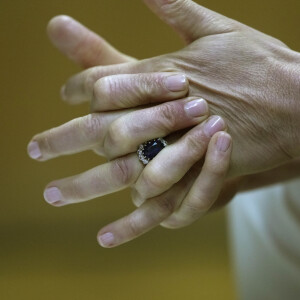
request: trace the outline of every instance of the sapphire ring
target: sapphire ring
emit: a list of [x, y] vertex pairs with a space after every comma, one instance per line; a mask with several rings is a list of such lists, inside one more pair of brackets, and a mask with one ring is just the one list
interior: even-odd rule
[[137, 152], [139, 159], [144, 165], [147, 165], [161, 150], [167, 146], [167, 142], [162, 138], [157, 138], [148, 141], [139, 145]]

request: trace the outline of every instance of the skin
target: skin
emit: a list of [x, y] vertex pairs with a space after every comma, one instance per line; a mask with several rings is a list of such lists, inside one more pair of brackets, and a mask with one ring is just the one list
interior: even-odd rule
[[[34, 137], [41, 149], [41, 160], [89, 149], [116, 160], [75, 177], [54, 182], [47, 187], [58, 186], [62, 192], [63, 201], [56, 202], [57, 206], [86, 200], [133, 185], [133, 201], [140, 207], [133, 213], [103, 228], [98, 234], [113, 233], [114, 241], [103, 246], [115, 246], [132, 239], [159, 224], [169, 228], [176, 228], [188, 225], [204, 214], [214, 204], [228, 202], [239, 189], [247, 189], [250, 176], [241, 175], [260, 171], [291, 160], [299, 153], [295, 147], [291, 150], [290, 143], [297, 145], [297, 134], [292, 130], [283, 136], [283, 123], [286, 132], [297, 125], [297, 118], [280, 103], [271, 99], [287, 96], [288, 108], [296, 108], [296, 98], [292, 91], [286, 91], [283, 86], [288, 78], [280, 76], [293, 74], [292, 70], [282, 73], [264, 57], [285, 65], [286, 69], [298, 56], [279, 41], [201, 7], [189, 1], [167, 1], [161, 6], [161, 1], [145, 1], [159, 16], [174, 27], [191, 45], [179, 52], [138, 62], [114, 49], [102, 39], [83, 27], [77, 28], [77, 38], [86, 36], [76, 43], [72, 37], [72, 21], [66, 17], [58, 17], [49, 23], [49, 36], [61, 51], [84, 67], [102, 64], [123, 63], [115, 66], [95, 67], [72, 77], [62, 89], [62, 96], [68, 103], [79, 103], [91, 98], [91, 108], [94, 113], [93, 118], [87, 117], [87, 122], [81, 118], [61, 127]], [[151, 137], [163, 136], [177, 130], [189, 127], [206, 119], [208, 114], [196, 119], [186, 117], [183, 103], [203, 97], [207, 99], [212, 113], [218, 112], [229, 125], [230, 132], [236, 141], [232, 157], [230, 175], [240, 176], [224, 182], [229, 166], [231, 142], [225, 152], [217, 150], [217, 139], [230, 140], [230, 136], [223, 132], [217, 133], [211, 138], [204, 133], [202, 123], [188, 132], [170, 136], [171, 142], [176, 141], [161, 152], [138, 176], [133, 176], [142, 171], [136, 163], [136, 156], [128, 155], [141, 142]], [[183, 71], [190, 83], [189, 98], [168, 102], [184, 96], [187, 91], [187, 84], [181, 92], [168, 92], [164, 85], [166, 73], [175, 75]], [[266, 92], [265, 70], [272, 70], [280, 78], [274, 84], [270, 83], [270, 95]], [[113, 183], [109, 190], [103, 191], [103, 186], [96, 184], [93, 174], [98, 178], [109, 178]], [[167, 101], [167, 110], [162, 104], [137, 111], [136, 106], [156, 103]], [[128, 141], [128, 133], [140, 133], [132, 141]], [[87, 131], [94, 143], [84, 144]], [[163, 124], [157, 131], [148, 131], [154, 124]], [[68, 143], [63, 143], [62, 138], [67, 133], [72, 137]], [[204, 165], [199, 161], [209, 145]], [[175, 159], [181, 152], [184, 158], [182, 165]], [[199, 22], [190, 24], [185, 21], [196, 17]], [[217, 131], [225, 129], [225, 123], [221, 121]], [[81, 138], [75, 133], [89, 123], [86, 130], [80, 130]], [[248, 111], [242, 118], [236, 112]], [[104, 138], [99, 135], [100, 128], [106, 133]], [[274, 115], [269, 116], [266, 110], [267, 106]], [[134, 130], [131, 124], [142, 123]], [[244, 59], [247, 54], [251, 58], [250, 63]], [[101, 112], [112, 110], [119, 110], [113, 113]], [[273, 178], [265, 171], [265, 178]], [[149, 114], [150, 123], [144, 122]], [[137, 73], [128, 76], [121, 73]], [[250, 137], [245, 144], [244, 136]], [[191, 18], [182, 18], [187, 13]], [[269, 179], [266, 184], [276, 182]], [[288, 168], [286, 164], [280, 169]]]

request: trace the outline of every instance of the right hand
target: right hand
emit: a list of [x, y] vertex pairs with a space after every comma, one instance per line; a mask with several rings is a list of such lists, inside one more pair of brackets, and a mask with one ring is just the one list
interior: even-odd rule
[[[208, 102], [212, 113], [223, 117], [228, 125], [229, 131], [236, 143], [233, 151], [230, 176], [237, 176], [259, 172], [271, 168], [288, 161], [300, 154], [298, 88], [299, 60], [300, 54], [290, 50], [286, 45], [275, 39], [233, 20], [229, 19], [188, 0], [144, 0], [159, 16], [181, 34], [190, 44], [182, 50], [152, 58], [104, 67], [93, 67], [70, 78], [65, 86], [64, 93], [65, 100], [70, 103], [77, 103], [91, 99], [95, 88], [101, 84], [103, 90], [109, 90], [112, 94], [114, 88], [119, 85], [119, 80], [124, 87], [124, 78], [122, 74], [132, 74], [125, 91], [131, 90], [132, 78], [137, 78], [141, 74], [157, 72], [174, 72], [185, 73], [190, 82], [189, 96], [204, 97]], [[122, 103], [122, 107], [117, 107], [114, 102], [102, 101], [102, 97], [93, 97], [93, 108], [98, 111], [104, 111], [131, 107], [132, 103]], [[141, 103], [145, 104], [147, 99], [142, 99]]]

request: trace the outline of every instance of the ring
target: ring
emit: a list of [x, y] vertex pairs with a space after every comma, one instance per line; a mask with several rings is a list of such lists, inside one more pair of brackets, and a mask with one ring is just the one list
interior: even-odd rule
[[139, 159], [144, 165], [147, 165], [160, 151], [168, 145], [166, 141], [162, 138], [157, 138], [145, 142], [139, 145], [137, 152]]

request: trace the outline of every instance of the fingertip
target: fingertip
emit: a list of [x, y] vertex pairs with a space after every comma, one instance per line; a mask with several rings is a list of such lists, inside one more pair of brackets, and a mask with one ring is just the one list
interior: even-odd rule
[[197, 99], [194, 99], [188, 102], [184, 105], [184, 109], [187, 115], [192, 118], [200, 118], [201, 122], [202, 121], [204, 116], [208, 117], [209, 107], [205, 99], [201, 98]]
[[114, 234], [110, 232], [108, 232], [101, 234], [102, 233], [98, 233], [97, 238], [97, 240], [100, 246], [102, 246], [104, 248], [109, 248], [114, 246], [115, 240]]
[[206, 135], [211, 138], [212, 137], [218, 132], [222, 131], [226, 129], [226, 124], [223, 118], [219, 116], [215, 115], [213, 115], [208, 119], [204, 125], [204, 126], [203, 130]]
[[52, 206], [57, 207], [61, 207], [67, 205], [68, 203], [63, 200], [63, 197], [61, 192], [59, 188], [52, 186], [50, 186], [45, 188], [43, 195], [45, 201]]
[[42, 155], [39, 145], [37, 141], [33, 141], [29, 142], [29, 143], [27, 147], [27, 152], [28, 154], [31, 158], [36, 160], [41, 158], [42, 156]]
[[227, 132], [223, 131], [218, 133], [216, 143], [216, 149], [220, 152], [227, 152], [230, 148], [232, 143], [232, 139], [230, 135]]
[[61, 51], [69, 55], [72, 55], [76, 48], [82, 37], [82, 25], [71, 17], [66, 15], [60, 15], [52, 18], [49, 22], [47, 26], [47, 33], [49, 38], [56, 48], [57, 48]]
[[167, 76], [165, 79], [165, 84], [166, 88], [172, 92], [179, 92], [187, 90], [188, 86], [188, 81], [187, 77], [183, 74], [172, 74], [174, 75]]
[[65, 15], [60, 15], [53, 17], [48, 23], [47, 28], [47, 32], [50, 38], [58, 35], [61, 30], [62, 26], [67, 24], [75, 20], [69, 16]]

